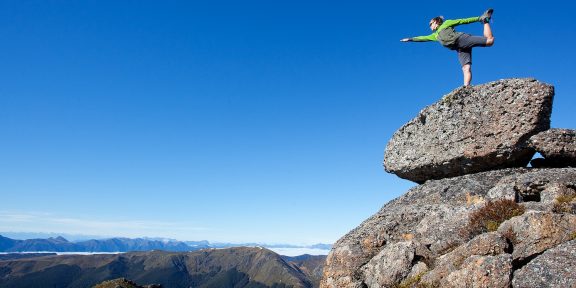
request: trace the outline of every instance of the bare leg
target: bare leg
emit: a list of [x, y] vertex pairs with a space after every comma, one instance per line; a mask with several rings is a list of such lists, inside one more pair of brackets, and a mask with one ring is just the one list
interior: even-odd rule
[[484, 27], [483, 31], [484, 37], [487, 37], [486, 46], [492, 46], [494, 42], [494, 37], [492, 33], [491, 28], [489, 23], [483, 23]]
[[464, 79], [464, 86], [469, 86], [471, 82], [472, 78], [471, 65], [469, 64], [465, 64], [467, 65], [462, 66], [463, 75]]

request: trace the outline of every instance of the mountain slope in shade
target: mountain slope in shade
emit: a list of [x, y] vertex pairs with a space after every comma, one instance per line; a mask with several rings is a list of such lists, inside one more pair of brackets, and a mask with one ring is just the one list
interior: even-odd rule
[[53, 256], [58, 254], [54, 253], [10, 253], [8, 254], [0, 254], [0, 261], [5, 260], [14, 260], [18, 259], [31, 258], [49, 256]]
[[0, 261], [0, 287], [91, 287], [108, 279], [126, 278], [137, 283], [156, 283], [165, 288], [176, 287], [247, 287], [261, 288], [266, 287], [313, 287], [312, 283], [304, 273], [293, 265], [288, 263], [277, 254], [264, 248], [251, 248], [241, 247], [226, 249], [210, 249], [185, 253], [155, 251], [151, 252], [135, 252], [112, 255], [65, 255], [40, 257], [24, 259]]
[[308, 278], [312, 283], [314, 287], [319, 287], [320, 282], [322, 278], [324, 265], [327, 256], [323, 255], [313, 256], [315, 255], [309, 255], [305, 255], [297, 256], [298, 257], [281, 256], [284, 260], [294, 266], [308, 277]]

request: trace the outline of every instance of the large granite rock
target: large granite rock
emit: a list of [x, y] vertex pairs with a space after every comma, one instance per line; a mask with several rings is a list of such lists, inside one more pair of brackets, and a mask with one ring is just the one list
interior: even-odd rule
[[534, 162], [537, 163], [541, 163], [540, 166], [555, 167], [576, 167], [576, 130], [568, 129], [559, 129], [550, 129], [535, 135], [530, 138], [528, 143], [529, 147], [540, 153], [544, 158], [545, 161]]
[[[339, 240], [328, 255], [321, 287], [389, 287], [409, 283], [419, 283], [433, 287], [456, 285], [460, 287], [509, 287], [515, 272], [537, 255], [571, 240], [576, 230], [576, 216], [569, 213], [554, 212], [560, 195], [576, 195], [576, 168], [535, 169], [531, 168], [513, 168], [485, 172], [438, 180], [432, 180], [411, 189], [404, 195], [388, 203], [378, 212]], [[514, 199], [526, 208], [526, 213], [503, 222], [497, 231], [482, 234], [470, 239], [460, 232], [468, 225], [469, 216], [483, 207], [486, 202], [500, 199]]]
[[384, 163], [386, 171], [393, 173], [402, 178], [421, 183], [431, 179], [440, 179], [496, 169], [515, 167], [525, 167], [535, 152], [526, 145], [527, 139], [540, 132], [549, 129], [554, 91], [553, 86], [531, 79], [507, 79], [471, 87], [462, 87], [444, 96], [442, 100], [422, 110], [419, 115], [400, 128], [393, 136], [386, 148]]

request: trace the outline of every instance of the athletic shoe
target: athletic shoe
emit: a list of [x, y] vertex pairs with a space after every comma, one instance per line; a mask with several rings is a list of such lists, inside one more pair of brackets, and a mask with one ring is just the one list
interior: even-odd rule
[[479, 17], [479, 20], [483, 23], [489, 23], [493, 12], [493, 9], [491, 8], [487, 10]]

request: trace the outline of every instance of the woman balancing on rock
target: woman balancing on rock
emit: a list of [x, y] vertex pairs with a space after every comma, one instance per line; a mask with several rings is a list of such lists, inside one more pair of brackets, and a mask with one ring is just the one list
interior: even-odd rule
[[[462, 19], [450, 20], [445, 20], [441, 15], [430, 20], [429, 26], [433, 33], [429, 35], [401, 39], [400, 42], [416, 42], [437, 41], [445, 47], [458, 52], [458, 58], [462, 68], [464, 79], [464, 85], [469, 86], [472, 78], [471, 68], [472, 60], [472, 47], [488, 47], [493, 45], [494, 39], [489, 23], [494, 9], [489, 9], [480, 16]], [[455, 32], [454, 27], [458, 25], [480, 22], [484, 25], [483, 37], [479, 36], [474, 36], [460, 32]]]

